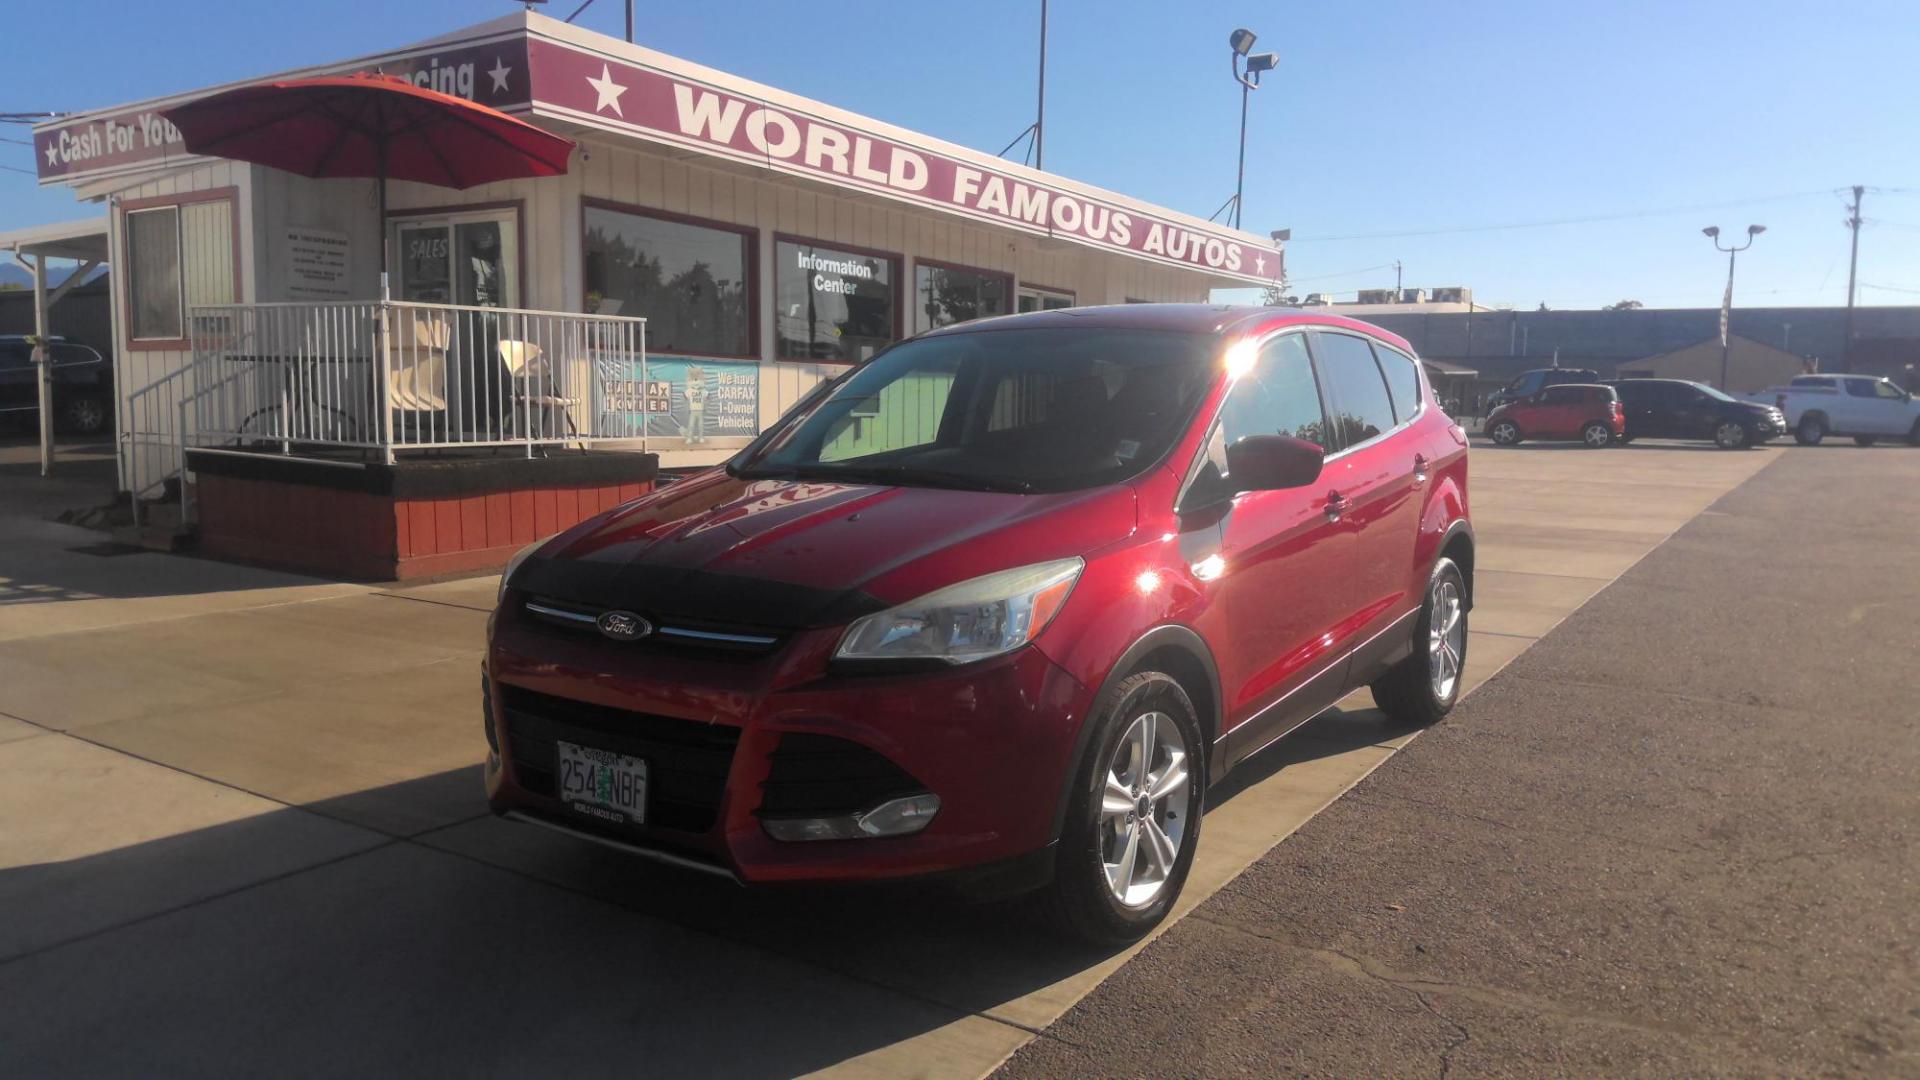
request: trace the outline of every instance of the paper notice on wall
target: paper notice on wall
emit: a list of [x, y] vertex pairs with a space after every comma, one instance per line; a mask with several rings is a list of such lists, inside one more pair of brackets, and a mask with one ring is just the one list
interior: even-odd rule
[[350, 241], [347, 233], [306, 226], [288, 226], [283, 235], [283, 248], [287, 271], [287, 296], [289, 300], [351, 300], [349, 281]]

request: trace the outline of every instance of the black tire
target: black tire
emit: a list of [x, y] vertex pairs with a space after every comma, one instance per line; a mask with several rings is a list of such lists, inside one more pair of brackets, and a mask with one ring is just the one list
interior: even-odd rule
[[1907, 437], [1907, 441], [1910, 446], [1920, 447], [1920, 419], [1916, 419], [1915, 423], [1910, 430]]
[[1582, 442], [1588, 449], [1603, 449], [1611, 445], [1614, 438], [1610, 427], [1606, 423], [1597, 421], [1588, 423], [1582, 430]]
[[[1469, 594], [1462, 571], [1452, 559], [1443, 556], [1437, 562], [1430, 576], [1423, 605], [1414, 630], [1412, 653], [1373, 683], [1370, 688], [1377, 706], [1396, 722], [1425, 727], [1438, 722], [1450, 712], [1459, 698], [1466, 655], [1468, 609], [1463, 599]], [[1436, 687], [1434, 653], [1430, 646], [1437, 597], [1445, 583], [1451, 583], [1463, 601], [1459, 613], [1459, 667], [1448, 690], [1443, 695]]]
[[109, 427], [110, 413], [105, 399], [95, 394], [77, 394], [65, 398], [58, 406], [56, 416], [56, 425], [60, 430], [71, 434], [90, 435], [99, 433]]
[[1877, 440], [1877, 436], [1863, 435], [1852, 436], [1854, 444], [1861, 447], [1870, 447], [1874, 445]]
[[1733, 450], [1744, 449], [1752, 444], [1752, 433], [1746, 426], [1736, 421], [1727, 420], [1716, 425], [1713, 438], [1715, 445], [1723, 449]]
[[1507, 446], [1517, 445], [1525, 438], [1516, 423], [1505, 419], [1496, 422], [1487, 429], [1489, 437], [1496, 445]]
[[1821, 418], [1814, 416], [1803, 417], [1794, 433], [1796, 441], [1803, 446], [1818, 446], [1827, 434], [1827, 428], [1825, 423]]
[[[1055, 924], [1072, 935], [1103, 945], [1123, 944], [1144, 936], [1163, 920], [1176, 901], [1188, 875], [1200, 837], [1206, 774], [1207, 745], [1190, 698], [1175, 677], [1149, 670], [1129, 676], [1110, 688], [1092, 714], [1095, 726], [1085, 758], [1076, 768], [1072, 793], [1057, 852], [1053, 879], [1038, 896], [1042, 909]], [[1125, 906], [1115, 895], [1107, 876], [1101, 807], [1111, 758], [1135, 719], [1152, 711], [1173, 718], [1187, 747], [1185, 800], [1179, 809], [1183, 831], [1173, 864], [1151, 901], [1137, 908]]]

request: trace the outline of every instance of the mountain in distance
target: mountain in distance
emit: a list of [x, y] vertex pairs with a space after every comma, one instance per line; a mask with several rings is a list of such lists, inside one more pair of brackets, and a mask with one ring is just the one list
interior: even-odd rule
[[[32, 273], [9, 256], [0, 261], [0, 289], [20, 288], [30, 290], [32, 286]], [[57, 262], [49, 265], [48, 288], [57, 287], [78, 268], [77, 264]], [[87, 280], [96, 280], [107, 273], [108, 267], [97, 267]]]

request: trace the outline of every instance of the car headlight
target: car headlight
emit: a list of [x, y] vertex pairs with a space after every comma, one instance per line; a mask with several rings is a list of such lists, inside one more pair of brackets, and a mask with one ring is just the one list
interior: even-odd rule
[[496, 603], [504, 601], [509, 582], [516, 569], [534, 552], [552, 538], [546, 537], [529, 544], [518, 551], [508, 560], [501, 574]]
[[890, 609], [858, 619], [847, 629], [834, 654], [839, 660], [936, 660], [957, 665], [1003, 654], [1023, 646], [1040, 633], [1062, 607], [1085, 564], [1081, 558], [1073, 557], [998, 572], [952, 585]]

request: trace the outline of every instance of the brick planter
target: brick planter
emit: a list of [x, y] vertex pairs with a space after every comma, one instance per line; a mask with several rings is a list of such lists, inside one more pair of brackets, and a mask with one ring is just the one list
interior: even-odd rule
[[653, 489], [658, 457], [639, 453], [569, 453], [534, 459], [509, 456], [422, 459], [393, 465], [329, 461], [264, 453], [187, 450], [188, 468], [195, 474], [200, 552], [214, 557], [355, 580], [388, 581], [499, 567], [516, 549]]

